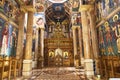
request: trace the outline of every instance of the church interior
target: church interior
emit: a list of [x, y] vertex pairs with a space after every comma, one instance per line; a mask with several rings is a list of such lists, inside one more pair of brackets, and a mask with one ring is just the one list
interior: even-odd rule
[[0, 80], [116, 80], [112, 78], [119, 78], [118, 80], [120, 80], [120, 4], [120, 0], [0, 0]]

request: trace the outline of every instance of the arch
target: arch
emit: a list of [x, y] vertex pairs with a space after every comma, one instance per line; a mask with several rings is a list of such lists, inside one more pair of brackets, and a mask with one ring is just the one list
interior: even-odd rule
[[59, 48], [58, 47], [55, 51], [55, 56], [59, 55], [62, 56], [63, 51]]

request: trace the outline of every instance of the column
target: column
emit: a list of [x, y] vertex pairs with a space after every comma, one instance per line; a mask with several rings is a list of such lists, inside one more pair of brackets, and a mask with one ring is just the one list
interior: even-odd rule
[[37, 28], [35, 36], [35, 50], [33, 62], [33, 68], [37, 68], [37, 64], [38, 54], [38, 45], [39, 33]]
[[93, 7], [88, 13], [90, 21], [90, 27], [92, 39], [92, 46], [93, 50], [94, 58], [96, 65], [96, 73], [99, 74], [98, 63], [98, 52], [99, 54], [98, 47], [98, 41], [97, 43], [98, 39], [97, 38], [97, 34], [95, 26], [96, 26], [95, 23], [95, 16], [93, 12], [95, 11], [93, 11], [94, 9]]
[[41, 53], [40, 51], [41, 60], [40, 58], [41, 62], [41, 67], [44, 67], [44, 32], [45, 28], [40, 28], [40, 37], [41, 43], [40, 41], [41, 50], [40, 48]]
[[19, 17], [19, 27], [18, 40], [17, 45], [18, 43], [17, 48], [16, 54], [16, 58], [18, 61], [19, 67], [19, 71], [17, 72], [19, 77], [20, 75], [21, 77], [21, 72], [22, 72], [21, 68], [22, 66], [23, 52], [23, 46], [24, 32], [24, 23], [25, 13], [21, 11], [21, 13]]
[[82, 27], [83, 40], [84, 50], [84, 56], [85, 60], [84, 61], [85, 73], [87, 77], [88, 78], [92, 78], [94, 76], [93, 65], [93, 60], [92, 60], [90, 55], [93, 54], [89, 52], [92, 52], [90, 50], [90, 46], [89, 33], [89, 29], [88, 25], [89, 27], [88, 21], [87, 10], [88, 10], [90, 6], [86, 5], [81, 5], [81, 13]]
[[29, 11], [28, 12], [28, 19], [27, 26], [26, 39], [26, 46], [24, 59], [23, 64], [23, 74], [22, 74], [24, 78], [29, 78], [31, 76], [32, 70], [32, 34], [33, 20], [33, 12]]
[[23, 57], [23, 46], [22, 42], [23, 44], [24, 34], [24, 23], [25, 13], [21, 12], [19, 19], [19, 27], [18, 40], [17, 45], [18, 43], [17, 48], [17, 49], [16, 53], [17, 51], [16, 55], [16, 59], [22, 59]]
[[83, 50], [82, 45], [82, 31], [81, 27], [78, 27], [78, 33], [79, 37], [78, 35], [79, 39], [79, 43], [80, 55], [80, 65], [83, 66], [84, 66], [84, 60], [83, 53], [82, 48]]
[[77, 42], [76, 35], [76, 26], [72, 26], [73, 36], [73, 41], [74, 53], [74, 66], [77, 67], [75, 56], [77, 55], [77, 44], [76, 40]]

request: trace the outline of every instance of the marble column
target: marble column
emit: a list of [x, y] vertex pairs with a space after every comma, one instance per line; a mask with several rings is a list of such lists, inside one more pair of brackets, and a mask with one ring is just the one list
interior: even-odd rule
[[73, 41], [74, 53], [74, 66], [77, 67], [77, 65], [75, 57], [77, 54], [77, 42], [76, 33], [76, 29], [77, 27], [76, 26], [72, 26], [73, 37]]
[[17, 74], [19, 75], [17, 76], [21, 76], [21, 72], [22, 72], [21, 68], [22, 66], [23, 52], [23, 46], [24, 32], [24, 26], [25, 14], [26, 13], [22, 12], [21, 13], [19, 16], [19, 25], [18, 23], [19, 28], [18, 39], [17, 45], [18, 43], [17, 48], [16, 55], [16, 59], [20, 62], [18, 63], [19, 65], [19, 69], [20, 69]]
[[82, 44], [82, 30], [79, 26], [78, 29], [78, 33], [79, 37], [78, 35], [79, 41], [79, 47], [80, 51], [79, 49], [80, 53], [80, 65], [83, 66], [84, 66], [84, 58], [83, 53], [82, 49], [83, 51]]
[[98, 63], [98, 52], [99, 54], [98, 48], [98, 44], [97, 40], [98, 42], [97, 36], [97, 32], [95, 26], [96, 26], [95, 23], [96, 19], [95, 21], [94, 8], [93, 8], [89, 10], [88, 14], [90, 21], [90, 27], [92, 40], [92, 45], [94, 58], [96, 65], [96, 73], [99, 74]]
[[33, 27], [32, 29], [33, 25], [33, 12], [29, 11], [28, 12], [28, 19], [27, 26], [26, 39], [26, 43], [25, 54], [23, 62], [23, 74], [22, 74], [24, 78], [29, 78], [31, 76], [32, 72], [32, 31]]
[[91, 58], [91, 54], [93, 54], [89, 52], [92, 52], [90, 50], [90, 46], [89, 33], [89, 29], [88, 25], [89, 27], [88, 21], [88, 17], [87, 12], [90, 6], [86, 5], [81, 5], [81, 13], [82, 27], [82, 32], [83, 38], [84, 52], [84, 56], [85, 60], [84, 61], [85, 73], [87, 77], [88, 78], [92, 78], [94, 75], [93, 64], [93, 60]]
[[41, 59], [40, 59], [42, 63], [41, 62], [41, 67], [44, 67], [44, 32], [45, 28], [43, 27], [44, 28], [40, 28], [40, 45], [41, 49], [40, 47], [40, 53]]

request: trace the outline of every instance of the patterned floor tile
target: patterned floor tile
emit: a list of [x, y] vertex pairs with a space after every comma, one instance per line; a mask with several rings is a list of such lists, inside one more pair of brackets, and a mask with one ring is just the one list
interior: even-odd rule
[[83, 69], [76, 69], [73, 67], [68, 67], [62, 68], [64, 67], [60, 68], [62, 67], [58, 68], [59, 67], [55, 68], [46, 68], [33, 70], [32, 76], [33, 75], [30, 80], [85, 80], [84, 71]]

